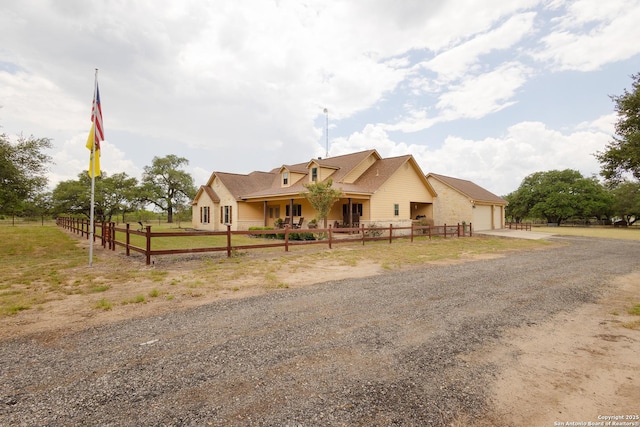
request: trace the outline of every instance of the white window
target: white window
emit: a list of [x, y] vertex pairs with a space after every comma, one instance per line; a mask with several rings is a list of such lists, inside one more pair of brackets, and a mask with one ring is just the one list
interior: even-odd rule
[[204, 206], [200, 208], [200, 222], [204, 224], [206, 224], [210, 223], [210, 207], [206, 206]]
[[232, 222], [232, 206], [225, 205], [220, 207], [220, 223], [229, 224], [233, 223]]

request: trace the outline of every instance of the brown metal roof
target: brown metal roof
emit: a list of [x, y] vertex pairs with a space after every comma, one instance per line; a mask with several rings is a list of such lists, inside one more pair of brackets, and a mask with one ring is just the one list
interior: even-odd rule
[[438, 180], [459, 192], [465, 195], [475, 202], [487, 202], [497, 204], [502, 204], [507, 205], [508, 203], [506, 200], [494, 194], [470, 181], [451, 177], [432, 173], [428, 173], [427, 178], [432, 177]]

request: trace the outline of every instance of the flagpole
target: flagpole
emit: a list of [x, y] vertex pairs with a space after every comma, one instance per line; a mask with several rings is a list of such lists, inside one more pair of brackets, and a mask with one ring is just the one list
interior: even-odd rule
[[[91, 267], [93, 259], [94, 235], [94, 211], [95, 189], [95, 181], [96, 163], [95, 161], [96, 147], [95, 141], [96, 135], [94, 131], [94, 139], [92, 143], [91, 158], [91, 187], [90, 210], [90, 222], [89, 239], [90, 243], [89, 250], [89, 267]], [[94, 94], [92, 111], [95, 111], [96, 107], [98, 69], [96, 67], [95, 71]], [[95, 115], [92, 115], [92, 123], [95, 119]]]

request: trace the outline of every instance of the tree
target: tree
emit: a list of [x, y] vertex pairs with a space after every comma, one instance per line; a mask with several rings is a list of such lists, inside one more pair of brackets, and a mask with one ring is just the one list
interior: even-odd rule
[[[125, 173], [118, 173], [110, 176], [103, 170], [100, 176], [95, 178], [94, 210], [95, 218], [99, 221], [111, 222], [115, 215], [131, 212], [137, 209], [140, 199], [137, 179], [130, 177]], [[80, 172], [77, 180], [61, 181], [52, 192], [52, 203], [57, 214], [80, 214], [90, 218], [90, 203], [91, 179], [86, 172]]]
[[525, 197], [521, 197], [519, 192], [516, 190], [503, 197], [509, 203], [505, 208], [506, 217], [518, 223], [525, 219], [529, 215], [530, 206], [528, 206], [527, 201]]
[[324, 228], [327, 228], [327, 217], [334, 203], [342, 197], [342, 190], [332, 188], [332, 178], [324, 182], [304, 184], [304, 187], [309, 191], [302, 193], [302, 194], [309, 202], [314, 209], [316, 210], [317, 214], [316, 218], [324, 220]]
[[151, 166], [145, 166], [142, 179], [142, 196], [144, 200], [155, 205], [162, 210], [167, 212], [167, 219], [169, 223], [173, 223], [173, 216], [174, 208], [184, 205], [195, 196], [196, 191], [192, 177], [186, 172], [179, 169], [182, 166], [188, 164], [188, 160], [184, 158], [173, 155], [169, 155], [162, 158], [154, 157]]
[[640, 73], [631, 76], [633, 80], [631, 93], [625, 89], [622, 96], [612, 96], [618, 117], [618, 121], [615, 126], [616, 134], [613, 139], [606, 147], [606, 151], [597, 153], [596, 157], [601, 164], [601, 175], [611, 182], [621, 182], [625, 173], [630, 173], [635, 179], [640, 179]]
[[39, 194], [44, 192], [48, 180], [45, 175], [48, 166], [51, 162], [51, 158], [42, 151], [52, 147], [51, 141], [47, 138], [35, 138], [31, 135], [28, 139], [20, 136], [15, 144], [9, 141], [5, 134], [0, 134], [0, 213], [15, 213], [21, 211], [25, 203], [33, 202]]
[[133, 177], [129, 177], [126, 173], [122, 172], [102, 179], [102, 184], [101, 188], [103, 209], [106, 217], [110, 222], [112, 217], [118, 214], [122, 214], [122, 221], [125, 222], [125, 214], [136, 211], [140, 207], [141, 203], [140, 190], [138, 186], [138, 180]]
[[636, 182], [630, 182], [626, 181], [621, 183], [611, 190], [614, 198], [613, 209], [614, 214], [624, 219], [630, 226], [640, 219], [640, 183]]
[[556, 170], [533, 173], [525, 178], [518, 189], [508, 196], [508, 201], [513, 204], [510, 211], [512, 216], [521, 219], [525, 217], [545, 218], [549, 223], [555, 223], [559, 225], [564, 220], [571, 218], [580, 218], [586, 220], [591, 217], [606, 218], [611, 214], [612, 197], [603, 186], [599, 184], [595, 178], [585, 178], [578, 171], [567, 169], [562, 171]]

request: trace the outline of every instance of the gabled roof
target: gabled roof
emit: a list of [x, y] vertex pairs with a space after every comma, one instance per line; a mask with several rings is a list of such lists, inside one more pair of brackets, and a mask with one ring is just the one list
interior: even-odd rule
[[[346, 184], [342, 182], [345, 176], [373, 154], [379, 162], [380, 157], [376, 150], [368, 150], [360, 152], [322, 159], [312, 160], [322, 167], [335, 169], [335, 171], [331, 176], [335, 188], [339, 188], [347, 192], [358, 192], [364, 194], [371, 194], [374, 192], [370, 190], [361, 191], [361, 188], [352, 184]], [[249, 199], [290, 195], [297, 195], [306, 191], [304, 185], [309, 180], [303, 178], [294, 183], [286, 187], [281, 186], [279, 171], [285, 166], [271, 171], [275, 174], [275, 178], [270, 182], [270, 186], [266, 188], [262, 188], [250, 193], [245, 193], [244, 199]], [[307, 166], [312, 162], [308, 162], [286, 166], [288, 170], [294, 170], [298, 171], [304, 168], [304, 175], [308, 176], [308, 170]]]
[[210, 186], [208, 186], [202, 185], [198, 190], [196, 194], [192, 203], [193, 204], [197, 204], [197, 202], [203, 193], [207, 194], [210, 199], [214, 202], [220, 202], [220, 198]]
[[[425, 186], [435, 197], [436, 193], [413, 157], [409, 155], [383, 159], [375, 149], [327, 158], [313, 159], [307, 162], [290, 165], [283, 165], [268, 172], [253, 172], [247, 175], [221, 172], [213, 172], [205, 187], [210, 189], [215, 179], [218, 179], [221, 183], [233, 196], [237, 200], [258, 199], [268, 197], [285, 197], [296, 196], [306, 191], [304, 184], [308, 182], [309, 167], [314, 163], [321, 167], [334, 170], [330, 177], [333, 181], [335, 187], [346, 193], [368, 195], [375, 193], [397, 170], [408, 162], [423, 181]], [[282, 186], [281, 173], [284, 169], [290, 171], [303, 174], [302, 178], [288, 186]], [[203, 190], [201, 188], [193, 201], [196, 202]], [[218, 200], [217, 194], [211, 190]]]
[[380, 161], [381, 157], [375, 149], [360, 152], [354, 153], [322, 159], [316, 159], [315, 161], [322, 167], [336, 169], [336, 171], [331, 177], [335, 183], [341, 183], [346, 176], [364, 161], [371, 156]]
[[487, 202], [497, 204], [502, 204], [507, 205], [508, 203], [506, 200], [494, 194], [470, 181], [451, 177], [432, 173], [428, 173], [427, 179], [432, 177], [462, 194], [466, 196], [474, 202]]
[[411, 167], [415, 170], [418, 176], [422, 179], [425, 186], [433, 196], [436, 196], [436, 192], [426, 178], [424, 174], [415, 160], [412, 155], [405, 155], [396, 157], [381, 159], [377, 161], [352, 184], [344, 184], [344, 186], [354, 186], [362, 190], [372, 193], [376, 191], [398, 170], [405, 164], [409, 163]]

